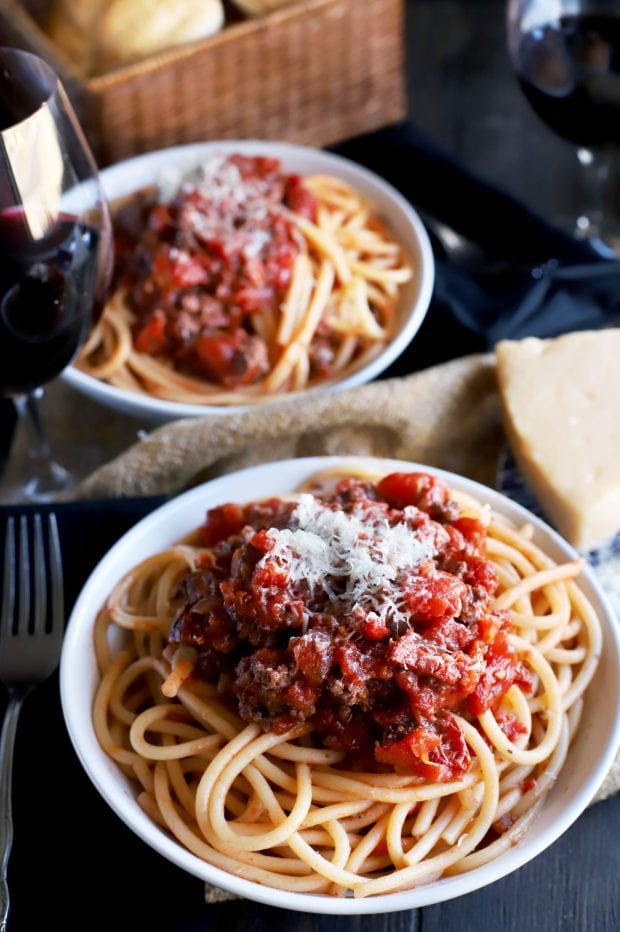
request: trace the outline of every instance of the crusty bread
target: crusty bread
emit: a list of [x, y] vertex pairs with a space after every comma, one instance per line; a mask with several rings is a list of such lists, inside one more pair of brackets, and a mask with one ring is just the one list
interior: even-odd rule
[[97, 54], [97, 42], [103, 9], [108, 0], [54, 0], [46, 28], [50, 37], [77, 69], [87, 75], [94, 73]]
[[586, 550], [600, 545], [620, 528], [620, 328], [570, 333], [550, 340], [529, 338], [518, 341], [501, 341], [496, 348], [497, 372], [506, 428], [514, 455], [525, 478], [552, 523], [576, 547]]
[[152, 54], [189, 42], [205, 38], [220, 30], [225, 22], [222, 0], [54, 0], [47, 30], [52, 39], [84, 74], [91, 75], [105, 73], [117, 67], [140, 60]]
[[104, 10], [102, 23], [100, 70], [108, 71], [117, 65], [136, 60], [179, 44], [202, 39], [220, 30], [224, 22], [224, 13], [221, 0], [109, 0]]

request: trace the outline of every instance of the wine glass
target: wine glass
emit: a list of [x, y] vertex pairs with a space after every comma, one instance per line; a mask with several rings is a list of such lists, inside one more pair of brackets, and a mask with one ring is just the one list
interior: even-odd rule
[[44, 500], [69, 487], [73, 478], [63, 466], [54, 460], [37, 405], [44, 385], [59, 374], [75, 356], [104, 301], [112, 265], [111, 219], [100, 187], [95, 162], [60, 81], [48, 64], [33, 54], [10, 48], [0, 48], [0, 395], [12, 397], [29, 432], [27, 476], [19, 489], [11, 489], [11, 499]]
[[587, 202], [576, 221], [575, 236], [588, 239], [600, 253], [614, 255], [613, 242], [620, 242], [620, 225], [617, 214], [611, 207], [614, 196], [614, 160], [620, 138], [620, 0], [509, 0], [507, 7], [508, 46], [513, 67], [525, 96], [541, 119], [557, 134], [575, 145], [578, 158], [583, 170]]

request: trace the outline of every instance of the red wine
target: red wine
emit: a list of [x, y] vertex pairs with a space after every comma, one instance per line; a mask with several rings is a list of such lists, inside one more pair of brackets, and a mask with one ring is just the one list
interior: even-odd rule
[[26, 392], [54, 378], [74, 357], [90, 325], [95, 281], [99, 235], [93, 228], [68, 216], [61, 216], [44, 237], [33, 240], [28, 231], [23, 213], [15, 208], [0, 213], [0, 393], [17, 393]]
[[521, 38], [516, 58], [517, 73], [522, 89], [535, 110], [548, 126], [561, 136], [580, 146], [593, 147], [620, 142], [620, 16], [609, 14], [603, 15], [585, 14], [577, 16], [565, 16], [558, 20], [536, 27]]

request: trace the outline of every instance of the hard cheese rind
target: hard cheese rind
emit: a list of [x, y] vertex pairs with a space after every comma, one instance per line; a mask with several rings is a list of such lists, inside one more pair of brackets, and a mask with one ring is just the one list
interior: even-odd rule
[[502, 341], [496, 347], [497, 372], [506, 428], [514, 455], [525, 479], [548, 517], [562, 535], [577, 548], [586, 550], [599, 546], [620, 529], [620, 329], [570, 333], [551, 340], [529, 338], [518, 341]]

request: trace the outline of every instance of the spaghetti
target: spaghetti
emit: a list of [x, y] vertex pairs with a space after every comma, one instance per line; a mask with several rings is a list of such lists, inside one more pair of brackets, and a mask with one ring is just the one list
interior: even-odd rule
[[264, 398], [333, 381], [375, 357], [395, 333], [401, 286], [413, 276], [413, 268], [389, 230], [354, 189], [336, 177], [283, 175], [278, 160], [234, 156], [213, 158], [183, 183], [170, 203], [160, 203], [152, 192], [139, 194], [118, 209], [115, 222], [116, 254], [115, 286], [100, 321], [93, 330], [76, 364], [80, 369], [115, 386], [178, 402], [224, 405], [257, 402]]
[[[451, 492], [441, 480], [420, 472], [383, 476], [319, 476], [294, 498], [214, 508], [193, 537], [144, 561], [119, 582], [97, 620], [95, 638], [101, 678], [92, 714], [99, 743], [135, 784], [142, 808], [196, 856], [237, 876], [290, 891], [363, 897], [399, 891], [480, 866], [509, 849], [531, 825], [561, 767], [580, 718], [583, 694], [594, 673], [602, 644], [597, 616], [575, 581], [582, 561], [556, 565], [532, 542], [529, 528], [516, 529], [468, 497]], [[113, 651], [110, 633], [121, 630], [124, 644]]]

